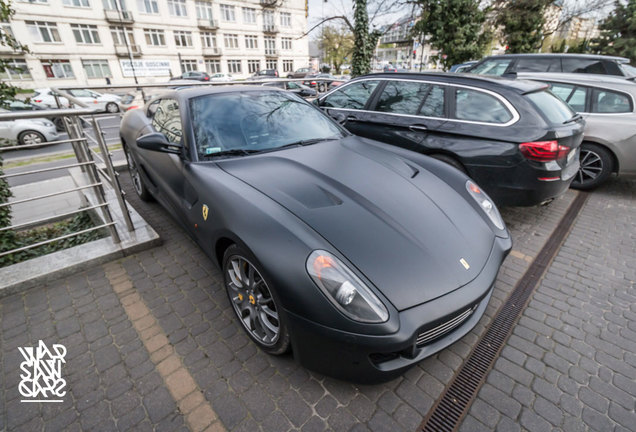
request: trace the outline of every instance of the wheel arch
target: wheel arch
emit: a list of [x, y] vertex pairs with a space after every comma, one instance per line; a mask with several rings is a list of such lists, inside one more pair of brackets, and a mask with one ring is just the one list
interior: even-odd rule
[[615, 153], [610, 147], [603, 143], [596, 140], [588, 139], [584, 139], [581, 145], [586, 144], [584, 143], [593, 144], [599, 146], [603, 148], [611, 155], [613, 164], [612, 171], [614, 173], [618, 173], [619, 171], [619, 161]]

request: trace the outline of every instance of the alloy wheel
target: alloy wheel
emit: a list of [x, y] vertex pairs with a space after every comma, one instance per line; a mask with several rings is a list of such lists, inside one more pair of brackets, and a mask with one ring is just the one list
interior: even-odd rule
[[23, 145], [28, 145], [39, 144], [43, 142], [43, 138], [42, 137], [39, 133], [35, 132], [29, 132], [23, 135], [21, 140]]
[[118, 106], [114, 103], [111, 102], [107, 104], [106, 107], [107, 112], [112, 113], [117, 113], [119, 110]]
[[248, 260], [241, 256], [235, 255], [230, 257], [225, 268], [228, 278], [226, 283], [228, 292], [233, 307], [242, 324], [252, 337], [265, 346], [274, 346], [278, 340], [280, 335], [280, 323], [278, 313], [274, 299], [265, 281], [259, 272]]
[[589, 149], [581, 149], [580, 156], [580, 167], [577, 176], [577, 180], [579, 184], [583, 184], [594, 181], [603, 171], [603, 161], [597, 153]]
[[125, 153], [129, 170], [130, 175], [133, 182], [133, 185], [136, 191], [141, 196], [143, 192], [143, 187], [141, 177], [139, 173], [138, 169], [133, 157], [126, 148]]

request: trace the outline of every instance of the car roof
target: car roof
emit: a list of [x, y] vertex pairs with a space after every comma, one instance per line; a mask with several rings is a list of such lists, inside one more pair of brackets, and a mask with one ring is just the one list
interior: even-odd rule
[[559, 53], [528, 53], [526, 54], [505, 54], [490, 56], [484, 58], [479, 62], [487, 60], [502, 58], [502, 59], [509, 58], [539, 57], [563, 57], [576, 58], [599, 59], [603, 59], [615, 61], [619, 63], [628, 63], [630, 59], [623, 57], [615, 56], [611, 56], [592, 54]]
[[496, 76], [487, 76], [472, 74], [441, 72], [418, 72], [414, 73], [406, 72], [398, 72], [396, 73], [374, 73], [366, 75], [350, 80], [349, 83], [361, 78], [371, 78], [375, 77], [379, 78], [396, 79], [415, 79], [424, 80], [428, 79], [443, 82], [450, 82], [458, 84], [475, 85], [485, 87], [492, 86], [506, 88], [521, 94], [537, 91], [546, 86], [536, 82], [517, 79], [513, 79]]
[[541, 73], [521, 72], [516, 74], [518, 78], [523, 79], [554, 81], [564, 83], [587, 85], [591, 87], [598, 87], [628, 91], [636, 95], [636, 83], [628, 79], [622, 77], [616, 76], [597, 74], [571, 73]]

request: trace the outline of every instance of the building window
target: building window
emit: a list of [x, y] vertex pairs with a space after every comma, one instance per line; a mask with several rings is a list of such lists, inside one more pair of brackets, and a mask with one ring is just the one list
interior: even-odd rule
[[105, 10], [118, 10], [125, 11], [126, 9], [125, 0], [102, 0], [103, 6]]
[[51, 22], [33, 21], [26, 21], [27, 27], [33, 39], [38, 42], [61, 42], [61, 40], [57, 28], [56, 24]]
[[70, 64], [69, 60], [41, 60], [41, 62], [47, 78], [73, 78], [75, 77]]
[[216, 48], [216, 38], [214, 33], [210, 32], [202, 32], [201, 34], [201, 38], [202, 46], [206, 48]]
[[277, 61], [275, 60], [266, 60], [266, 69], [276, 69], [278, 68]]
[[293, 60], [284, 60], [282, 61], [283, 67], [283, 72], [289, 72], [293, 71]]
[[82, 64], [87, 77], [90, 78], [101, 78], [112, 77], [112, 75], [107, 60], [82, 60]]
[[15, 40], [15, 36], [11, 28], [11, 25], [7, 22], [1, 22], [0, 25], [0, 29], [8, 35], [14, 38]]
[[147, 45], [152, 46], [166, 46], [165, 35], [164, 30], [154, 29], [144, 29], [145, 40]]
[[197, 60], [191, 59], [187, 59], [183, 60], [182, 58], [181, 63], [181, 69], [182, 73], [190, 72], [192, 71], [196, 71], [197, 69]]
[[191, 47], [193, 43], [192, 42], [192, 32], [188, 31], [176, 31], [175, 29], [174, 34], [175, 43], [177, 47]]
[[67, 6], [79, 7], [83, 7], [87, 8], [91, 6], [90, 5], [89, 0], [63, 0], [63, 4]]
[[143, 13], [152, 14], [157, 14], [159, 13], [157, 0], [137, 0], [138, 10]]
[[110, 32], [111, 30], [111, 35], [115, 46], [116, 45], [126, 45], [127, 43], [133, 45], [135, 44], [135, 41], [132, 28], [116, 27], [111, 27]]
[[198, 19], [212, 20], [213, 18], [212, 4], [207, 1], [197, 1], [195, 2], [197, 18]]
[[227, 60], [228, 68], [228, 72], [231, 73], [240, 74], [242, 73], [241, 64], [241, 60]]
[[256, 10], [253, 8], [242, 7], [243, 15], [243, 22], [247, 24], [256, 24]]
[[282, 27], [287, 27], [287, 28], [291, 27], [291, 13], [287, 13], [281, 12], [280, 15], [280, 23]]
[[274, 26], [274, 12], [270, 11], [263, 11], [263, 23], [264, 27], [271, 28], [275, 27]]
[[281, 39], [281, 46], [282, 50], [286, 50], [288, 51], [292, 50], [292, 38], [288, 38], [284, 37], [282, 38]]
[[238, 49], [239, 47], [238, 39], [238, 35], [234, 34], [225, 34], [224, 37], [224, 44], [225, 48], [234, 49]]
[[260, 60], [247, 60], [248, 68], [248, 73], [252, 74], [255, 73], [260, 70]]
[[273, 37], [264, 37], [265, 54], [268, 55], [275, 55], [276, 53], [275, 42], [275, 38]]
[[82, 44], [97, 44], [101, 43], [97, 29], [97, 26], [93, 25], [73, 24], [72, 23], [71, 28], [75, 38], [76, 42]]
[[32, 77], [28, 68], [25, 60], [21, 59], [11, 59], [6, 62], [4, 71], [0, 72], [0, 78], [4, 80], [32, 80]]
[[168, 0], [168, 7], [170, 15], [180, 17], [187, 17], [187, 12], [185, 0]]
[[17, 0], [18, 2], [29, 3], [41, 3], [45, 4], [48, 3], [48, 0]]
[[258, 37], [255, 35], [245, 35], [245, 43], [246, 49], [258, 49]]
[[205, 60], [205, 65], [207, 73], [211, 74], [220, 73], [221, 71], [221, 65], [219, 60]]
[[221, 17], [223, 21], [231, 22], [235, 22], [236, 21], [235, 10], [235, 6], [220, 4]]

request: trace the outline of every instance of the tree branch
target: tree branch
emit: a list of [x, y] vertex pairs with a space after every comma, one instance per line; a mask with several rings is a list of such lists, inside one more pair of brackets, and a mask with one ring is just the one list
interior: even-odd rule
[[306, 36], [318, 27], [325, 23], [326, 22], [339, 19], [343, 20], [349, 29], [353, 32], [354, 28], [347, 16], [341, 15], [343, 16], [334, 16], [322, 19], [321, 21], [309, 29], [309, 30], [298, 37], [295, 39], [300, 39]]

